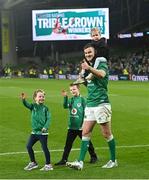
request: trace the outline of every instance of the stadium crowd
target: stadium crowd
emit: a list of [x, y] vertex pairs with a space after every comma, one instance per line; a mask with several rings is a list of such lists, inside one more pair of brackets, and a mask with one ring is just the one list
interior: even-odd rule
[[[44, 65], [40, 65], [35, 63], [35, 62], [25, 67], [20, 67], [20, 65], [13, 67], [9, 64], [4, 67], [5, 68], [0, 67], [0, 76], [3, 77], [28, 77], [32, 78], [35, 77], [39, 77], [39, 74], [50, 75], [48, 76], [53, 75], [54, 78], [56, 74], [62, 75], [60, 74], [72, 74], [76, 75], [79, 73], [80, 69], [80, 65], [79, 58], [78, 60], [72, 61], [61, 60], [57, 61], [50, 61], [48, 64]], [[134, 75], [149, 75], [149, 49], [143, 49], [140, 51], [126, 53], [125, 55], [115, 54], [110, 55], [109, 62], [108, 61], [110, 75]]]
[[128, 75], [126, 74], [133, 75], [131, 74], [140, 75], [149, 75], [149, 50], [146, 49], [141, 52], [131, 53], [127, 54], [127, 56], [112, 56], [110, 59], [109, 64], [110, 74], [123, 74]]

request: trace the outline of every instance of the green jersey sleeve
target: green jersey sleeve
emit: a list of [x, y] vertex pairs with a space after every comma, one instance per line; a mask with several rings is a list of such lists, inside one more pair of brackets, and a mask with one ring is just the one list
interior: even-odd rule
[[68, 103], [69, 99], [68, 101], [68, 96], [64, 96], [64, 100], [63, 105], [64, 109], [67, 109], [69, 106], [69, 101]]
[[107, 75], [108, 71], [108, 67], [107, 63], [100, 63], [99, 68], [97, 69], [104, 70], [106, 73]]
[[33, 104], [29, 103], [24, 99], [22, 101], [24, 106], [29, 109], [32, 110], [33, 108]]

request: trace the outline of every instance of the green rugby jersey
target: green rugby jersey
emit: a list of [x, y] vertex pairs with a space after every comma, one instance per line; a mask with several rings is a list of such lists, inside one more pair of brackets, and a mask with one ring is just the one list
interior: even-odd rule
[[68, 107], [69, 111], [68, 125], [68, 129], [79, 130], [83, 129], [82, 128], [83, 121], [84, 117], [84, 111], [86, 104], [86, 102], [84, 98], [80, 96], [73, 96], [72, 98], [68, 98], [68, 96], [66, 96], [65, 98], [64, 96], [64, 101], [63, 106], [66, 110]]
[[[39, 134], [46, 135], [48, 134], [48, 130], [51, 118], [51, 114], [49, 112], [48, 107], [42, 104], [32, 103], [28, 103], [24, 98], [22, 101], [25, 107], [29, 109], [30, 109], [31, 113], [31, 122], [32, 130], [32, 134]], [[48, 129], [47, 130], [47, 131], [43, 133], [41, 130], [42, 130], [42, 128]]]
[[104, 78], [101, 78], [94, 76], [93, 79], [88, 81], [87, 84], [88, 93], [87, 102], [87, 107], [95, 107], [99, 105], [100, 104], [105, 103], [109, 103], [108, 92], [107, 94], [108, 89], [107, 88], [109, 75], [107, 62], [106, 59], [99, 63], [99, 64], [97, 69], [99, 70], [103, 70], [107, 73], [106, 74]]

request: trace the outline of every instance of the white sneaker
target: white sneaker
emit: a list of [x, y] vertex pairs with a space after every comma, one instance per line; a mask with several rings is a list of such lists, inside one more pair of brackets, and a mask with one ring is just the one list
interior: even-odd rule
[[71, 168], [77, 169], [78, 170], [82, 170], [83, 168], [83, 161], [76, 161], [72, 162], [66, 162], [66, 166], [70, 167]]
[[53, 168], [51, 164], [46, 165], [48, 164], [46, 164], [43, 168], [40, 169], [40, 171], [48, 171], [53, 170]]
[[118, 165], [117, 161], [116, 159], [114, 163], [111, 159], [110, 161], [107, 161], [109, 162], [101, 167], [104, 168], [111, 168], [119, 166]]
[[80, 78], [73, 82], [74, 85], [86, 83], [84, 82], [86, 81], [82, 78]]
[[30, 170], [38, 168], [38, 164], [34, 162], [30, 162], [24, 169], [25, 170], [29, 170], [30, 172]]
[[84, 78], [87, 80], [92, 80], [94, 75], [91, 73], [89, 73], [89, 75]]

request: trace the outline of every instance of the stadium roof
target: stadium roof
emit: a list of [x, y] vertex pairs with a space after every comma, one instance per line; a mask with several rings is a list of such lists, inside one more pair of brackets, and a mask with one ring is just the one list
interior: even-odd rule
[[1, 9], [9, 9], [14, 7], [19, 4], [23, 2], [25, 0], [14, 0], [16, 1], [12, 0], [0, 0], [0, 5]]
[[[110, 39], [114, 38], [115, 36], [117, 39], [117, 34], [120, 33], [135, 32], [144, 31], [149, 31], [149, 15], [148, 11], [149, 7], [149, 0], [85, 0], [48, 0], [0, 0], [0, 11], [4, 9], [10, 9], [14, 12], [14, 16], [15, 20], [16, 30], [17, 46], [18, 46], [20, 50], [26, 49], [30, 49], [34, 46], [34, 42], [32, 40], [32, 10], [43, 9], [54, 9], [89, 8], [109, 8], [110, 16], [110, 21], [109, 19], [110, 27]], [[39, 43], [39, 45], [43, 46], [43, 43]], [[0, 36], [0, 40], [1, 42], [1, 38]], [[60, 42], [57, 44], [61, 44]], [[0, 31], [1, 33], [1, 28]]]
[[[110, 32], [113, 36], [114, 35], [120, 32], [125, 32], [130, 31], [136, 28], [139, 29], [145, 26], [145, 28], [149, 28], [149, 15], [148, 11], [149, 7], [149, 0], [97, 0], [74, 0], [76, 1], [68, 0], [17, 0], [0, 0], [0, 5], [1, 9], [14, 9], [17, 14], [17, 16], [20, 12], [22, 15], [23, 11], [30, 11], [33, 9], [58, 9], [79, 8], [96, 8], [109, 7], [110, 11]], [[17, 18], [19, 19], [19, 15]]]

